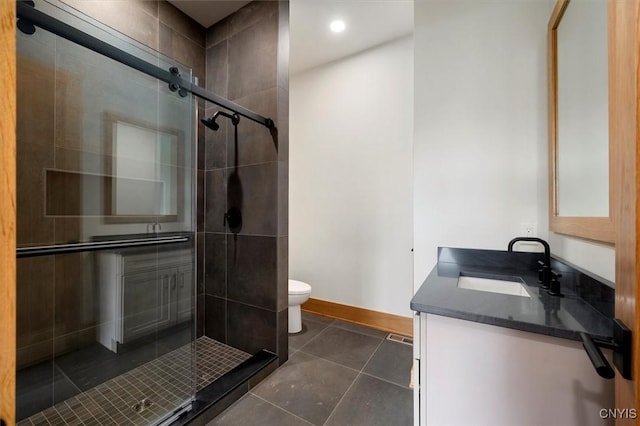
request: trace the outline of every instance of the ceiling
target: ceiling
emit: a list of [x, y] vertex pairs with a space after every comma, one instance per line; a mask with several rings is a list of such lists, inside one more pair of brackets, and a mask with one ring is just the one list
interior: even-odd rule
[[208, 28], [216, 22], [231, 14], [250, 2], [251, 1], [235, 0], [167, 0], [172, 4], [205, 28]]
[[[291, 0], [290, 9], [290, 70], [292, 74], [357, 53], [390, 40], [411, 34], [413, 30], [413, 0]], [[341, 19], [347, 24], [343, 33], [332, 33], [329, 29], [329, 25], [333, 19]]]
[[[414, 0], [290, 0], [290, 73], [294, 74], [356, 53], [397, 38], [411, 34], [413, 30], [413, 10]], [[174, 5], [206, 28], [250, 2], [237, 0], [233, 1], [211, 0], [168, 0]], [[346, 31], [336, 34], [329, 31], [329, 23], [336, 18], [346, 22]]]

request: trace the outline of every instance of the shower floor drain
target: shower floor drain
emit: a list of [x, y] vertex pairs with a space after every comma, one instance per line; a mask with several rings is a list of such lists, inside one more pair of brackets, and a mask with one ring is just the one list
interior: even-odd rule
[[399, 334], [389, 333], [386, 338], [388, 340], [412, 346], [413, 344], [413, 339], [409, 337], [400, 335]]

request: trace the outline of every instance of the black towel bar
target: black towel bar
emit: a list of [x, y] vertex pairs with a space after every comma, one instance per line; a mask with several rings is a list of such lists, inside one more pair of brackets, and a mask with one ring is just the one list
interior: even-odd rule
[[604, 339], [591, 336], [586, 333], [580, 333], [584, 348], [598, 374], [602, 377], [607, 379], [611, 379], [615, 377], [615, 372], [601, 351], [600, 347], [608, 348], [613, 350], [613, 361], [615, 366], [625, 379], [631, 380], [632, 376], [632, 347], [631, 330], [618, 319], [613, 319], [614, 335], [612, 339]]
[[108, 250], [148, 246], [152, 246], [182, 243], [190, 241], [190, 237], [186, 236], [167, 236], [169, 237], [146, 238], [123, 240], [74, 243], [66, 244], [59, 244], [47, 246], [24, 247], [16, 249], [17, 258], [41, 256], [59, 254], [63, 254], [102, 250]]

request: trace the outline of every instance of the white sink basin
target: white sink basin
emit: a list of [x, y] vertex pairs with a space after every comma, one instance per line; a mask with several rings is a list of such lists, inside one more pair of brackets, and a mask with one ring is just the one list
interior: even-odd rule
[[472, 276], [460, 275], [458, 281], [457, 287], [472, 290], [481, 291], [511, 295], [530, 298], [531, 297], [521, 282], [517, 281], [509, 280], [493, 279], [476, 277]]

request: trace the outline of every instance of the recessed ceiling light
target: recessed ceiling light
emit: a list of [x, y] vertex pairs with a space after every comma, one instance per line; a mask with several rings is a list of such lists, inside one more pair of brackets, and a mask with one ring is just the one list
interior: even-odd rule
[[344, 31], [346, 27], [346, 25], [344, 21], [340, 20], [335, 20], [331, 22], [330, 27], [331, 31], [334, 32], [339, 33]]

